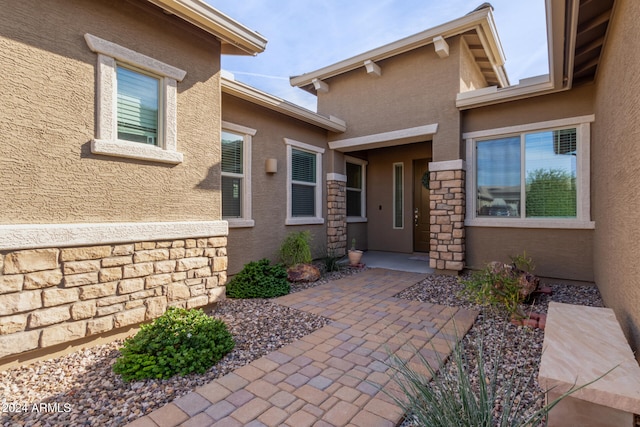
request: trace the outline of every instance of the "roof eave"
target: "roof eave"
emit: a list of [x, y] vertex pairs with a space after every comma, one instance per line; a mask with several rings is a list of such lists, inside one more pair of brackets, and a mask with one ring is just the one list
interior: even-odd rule
[[[456, 106], [463, 110], [543, 95], [571, 89], [572, 85], [572, 74], [566, 70], [571, 70], [576, 34], [576, 21], [578, 0], [568, 0], [567, 4], [551, 0], [545, 0], [547, 28], [549, 74], [521, 80], [517, 85], [501, 88], [493, 87], [485, 88], [458, 94], [456, 101]], [[565, 17], [569, 13], [568, 23]]]
[[338, 118], [332, 116], [328, 117], [321, 115], [280, 98], [229, 78], [223, 75], [221, 79], [221, 88], [222, 92], [250, 102], [297, 119], [329, 131], [341, 133], [346, 131], [346, 123]]
[[474, 12], [457, 19], [396, 41], [333, 64], [314, 71], [290, 78], [290, 84], [304, 89], [314, 93], [312, 81], [316, 79], [321, 80], [327, 79], [362, 67], [365, 60], [378, 61], [383, 60], [433, 43], [434, 37], [440, 36], [446, 38], [458, 35], [470, 30], [478, 31], [486, 42], [482, 44], [488, 52], [492, 64], [501, 85], [508, 86], [508, 81], [504, 67], [504, 54], [498, 37], [490, 8], [486, 8]]
[[146, 0], [166, 11], [215, 36], [221, 40], [223, 53], [228, 54], [255, 55], [264, 51], [268, 40], [258, 33], [249, 29], [201, 0]]

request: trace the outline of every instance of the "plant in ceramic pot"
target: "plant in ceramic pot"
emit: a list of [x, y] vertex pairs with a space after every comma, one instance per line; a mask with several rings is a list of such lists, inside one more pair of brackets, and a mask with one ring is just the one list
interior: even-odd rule
[[352, 240], [351, 248], [348, 252], [348, 256], [350, 265], [352, 266], [356, 266], [360, 265], [360, 263], [362, 256], [363, 252], [361, 250], [357, 250], [356, 247], [356, 240], [354, 237]]

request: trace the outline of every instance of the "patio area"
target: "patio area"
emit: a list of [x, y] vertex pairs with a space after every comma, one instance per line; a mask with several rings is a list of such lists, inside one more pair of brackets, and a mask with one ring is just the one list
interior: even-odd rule
[[330, 324], [196, 390], [133, 422], [129, 426], [292, 426], [396, 426], [403, 417], [402, 411], [386, 393], [396, 391], [386, 362], [391, 352], [409, 360], [415, 357], [416, 350], [435, 362], [446, 358], [457, 339], [455, 331], [462, 335], [472, 326], [477, 313], [469, 310], [395, 298], [396, 294], [410, 287], [424, 278], [424, 274], [373, 268], [361, 273], [276, 299], [278, 304], [330, 318]]
[[379, 268], [400, 271], [430, 274], [435, 271], [429, 267], [429, 258], [427, 253], [415, 253], [411, 254], [403, 253], [380, 251], [364, 251], [362, 259], [362, 263], [371, 268]]

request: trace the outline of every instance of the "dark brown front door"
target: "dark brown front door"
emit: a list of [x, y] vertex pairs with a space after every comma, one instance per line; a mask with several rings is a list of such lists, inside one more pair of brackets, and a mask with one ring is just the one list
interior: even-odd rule
[[429, 190], [427, 186], [429, 181], [428, 176], [428, 164], [431, 159], [418, 159], [413, 161], [413, 189], [413, 224], [414, 230], [413, 235], [415, 252], [429, 252], [430, 244], [430, 203]]

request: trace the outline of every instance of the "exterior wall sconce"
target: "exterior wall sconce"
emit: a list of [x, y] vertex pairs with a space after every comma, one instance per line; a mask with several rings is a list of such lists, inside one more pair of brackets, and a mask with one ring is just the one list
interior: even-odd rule
[[275, 174], [277, 171], [277, 159], [273, 158], [269, 158], [265, 160], [265, 172], [269, 174]]

